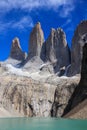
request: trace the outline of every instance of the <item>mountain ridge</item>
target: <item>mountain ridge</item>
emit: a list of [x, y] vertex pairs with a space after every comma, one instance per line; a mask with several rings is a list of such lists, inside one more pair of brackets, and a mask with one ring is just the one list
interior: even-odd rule
[[[86, 26], [87, 22], [83, 20], [76, 29], [76, 33], [74, 37], [75, 41], [72, 46], [74, 46], [73, 51], [81, 53], [81, 55], [77, 55], [74, 57], [74, 52], [73, 54], [71, 50], [71, 54], [70, 56], [70, 51], [66, 40], [66, 36], [63, 30], [59, 28], [60, 29], [52, 29], [48, 38], [45, 42], [44, 39], [44, 34], [40, 23], [37, 23], [31, 32], [30, 39], [30, 51], [26, 57], [25, 53], [22, 50], [18, 39], [16, 38], [13, 40], [12, 45], [11, 52], [9, 58], [5, 61], [0, 63], [0, 88], [1, 92], [0, 97], [0, 106], [6, 109], [10, 112], [16, 112], [24, 116], [30, 116], [28, 117], [37, 116], [44, 117], [42, 116], [49, 117], [47, 116], [56, 117], [60, 117], [64, 115], [64, 113], [68, 113], [71, 109], [73, 109], [74, 104], [78, 105], [78, 102], [82, 101], [82, 99], [79, 100], [80, 94], [77, 95], [81, 89], [83, 90], [83, 98], [84, 96], [84, 90], [86, 90], [86, 84], [83, 88], [81, 87], [87, 82], [86, 81], [86, 51], [82, 48], [86, 48], [87, 38], [87, 33], [86, 29], [84, 32], [84, 26]], [[73, 57], [77, 61], [80, 59], [78, 66], [77, 67], [77, 63], [74, 69], [73, 67], [73, 63], [74, 65]], [[81, 29], [77, 29], [79, 28], [83, 28], [82, 32], [81, 34]], [[77, 36], [79, 34], [79, 30], [81, 35]], [[75, 46], [76, 44], [75, 44], [77, 40], [77, 46]], [[79, 71], [75, 68], [79, 68]], [[70, 101], [71, 97], [73, 101]], [[78, 99], [77, 103], [76, 101], [74, 100], [77, 100]], [[82, 68], [81, 70], [80, 68], [81, 66]], [[81, 75], [81, 79], [80, 81], [80, 77]], [[80, 49], [77, 48], [80, 47]], [[74, 98], [73, 96], [74, 93]]]

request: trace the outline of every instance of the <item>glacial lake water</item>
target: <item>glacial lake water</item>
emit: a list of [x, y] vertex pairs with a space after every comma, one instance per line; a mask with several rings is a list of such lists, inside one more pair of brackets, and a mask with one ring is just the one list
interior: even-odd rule
[[0, 118], [0, 130], [87, 130], [87, 120], [76, 120], [68, 119], [64, 119], [58, 118], [60, 119], [54, 118]]

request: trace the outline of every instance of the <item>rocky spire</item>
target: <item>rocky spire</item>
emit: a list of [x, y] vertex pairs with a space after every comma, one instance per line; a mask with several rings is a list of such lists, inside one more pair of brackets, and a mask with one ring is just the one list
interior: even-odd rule
[[26, 53], [23, 52], [20, 45], [19, 39], [17, 37], [15, 38], [14, 39], [12, 42], [11, 50], [10, 55], [11, 58], [14, 59], [22, 61], [26, 58]]
[[70, 52], [67, 44], [66, 37], [64, 31], [60, 28], [56, 29], [58, 30], [52, 29], [51, 28], [51, 32], [48, 38], [48, 40], [47, 38], [45, 45], [46, 43], [46, 60], [48, 60], [53, 63], [56, 63], [57, 64], [57, 68], [56, 68], [58, 72], [60, 68], [64, 66], [66, 67], [67, 66], [70, 64]]
[[44, 41], [44, 36], [41, 26], [40, 22], [38, 22], [33, 29], [30, 35], [29, 48], [29, 52], [28, 57], [31, 58], [35, 56], [40, 56], [41, 50], [42, 45]]
[[74, 75], [81, 72], [81, 62], [83, 53], [83, 49], [82, 49], [85, 43], [85, 40], [87, 40], [87, 21], [82, 21], [77, 27], [74, 34], [72, 41], [71, 56], [71, 73], [70, 71], [71, 75]]

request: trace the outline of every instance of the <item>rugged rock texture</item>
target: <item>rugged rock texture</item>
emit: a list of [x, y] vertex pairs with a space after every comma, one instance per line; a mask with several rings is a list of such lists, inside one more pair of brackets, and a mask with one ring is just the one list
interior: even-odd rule
[[[30, 117], [35, 116], [46, 117], [50, 116], [50, 112], [54, 98], [54, 94], [56, 86], [45, 83], [40, 83], [39, 81], [35, 81], [30, 78], [12, 75], [8, 75], [4, 76], [0, 76], [0, 90], [1, 91], [0, 96], [0, 104], [1, 108], [2, 106], [7, 110], [11, 112], [19, 113], [20, 115], [24, 116], [28, 116]], [[2, 81], [3, 79], [3, 82], [1, 82]]]
[[54, 67], [55, 67], [55, 71], [59, 71], [60, 68], [65, 66], [65, 67], [69, 65], [70, 63], [70, 51], [68, 47], [65, 34], [61, 28], [60, 28], [56, 30], [54, 29], [52, 29], [50, 34], [48, 38], [48, 40], [47, 38], [45, 45], [46, 43], [45, 47], [46, 45], [45, 49], [46, 47], [45, 53], [46, 51], [46, 60], [51, 61], [49, 62], [53, 63]]
[[79, 78], [77, 77], [72, 77], [74, 78], [69, 78], [65, 80], [64, 79], [60, 79], [60, 81], [58, 85], [57, 83], [57, 87], [55, 91], [54, 97], [54, 101], [51, 111], [51, 116], [54, 117], [61, 117], [63, 114], [65, 109], [68, 104], [68, 102], [71, 97], [71, 96], [79, 82]]
[[15, 38], [12, 42], [11, 50], [10, 54], [10, 58], [17, 60], [23, 61], [23, 59], [24, 61], [26, 57], [26, 53], [23, 52], [21, 48], [20, 43], [18, 38]]
[[65, 113], [70, 110], [72, 109], [81, 102], [85, 100], [87, 97], [87, 44], [86, 42], [83, 48], [83, 54], [82, 65], [81, 69], [82, 67], [81, 72], [81, 79], [79, 84], [76, 88], [70, 99], [67, 107], [66, 108]]
[[38, 72], [40, 70], [40, 66], [44, 64], [42, 60], [39, 58], [41, 57], [35, 56], [33, 57], [27, 61], [23, 67], [24, 70], [28, 70], [27, 71], [32, 73], [33, 72]]
[[66, 107], [64, 111], [64, 114], [62, 115], [64, 115], [71, 110], [73, 110], [71, 112], [75, 110], [72, 108], [77, 107], [79, 106], [77, 105], [82, 103], [80, 102], [84, 102], [82, 101], [87, 100], [87, 43], [85, 43], [85, 45], [83, 47], [83, 56], [82, 60], [81, 75], [81, 79], [79, 83], [75, 89], [69, 101], [67, 106]]
[[32, 58], [34, 56], [39, 56], [40, 58], [41, 48], [44, 41], [44, 36], [43, 32], [41, 28], [41, 24], [38, 22], [33, 29], [30, 35], [29, 48], [29, 56], [28, 54], [29, 58]]
[[[12, 65], [7, 65], [7, 67], [6, 68], [2, 66], [0, 68], [1, 72], [0, 70], [0, 107], [6, 109], [8, 112], [15, 113], [21, 116], [30, 116], [28, 117], [35, 116], [45, 117], [52, 116], [56, 116], [56, 114], [60, 117], [64, 111], [65, 106], [66, 108], [67, 103], [75, 88], [76, 84], [78, 84], [79, 78], [77, 77], [70, 78], [66, 77], [63, 77], [59, 78], [58, 76], [45, 73], [45, 71], [43, 74], [35, 72], [33, 74], [33, 72], [31, 73], [21, 69], [13, 67]], [[56, 93], [55, 91], [56, 89]], [[2, 68], [4, 69], [1, 69]]]
[[[87, 61], [87, 35], [85, 27], [86, 25], [86, 21], [83, 21], [78, 27], [78, 28], [75, 33], [75, 37], [73, 41], [78, 42], [71, 48], [73, 49], [72, 54], [72, 60], [71, 69], [70, 66], [70, 55], [68, 46], [66, 40], [65, 34], [62, 29], [52, 29], [51, 33], [46, 42], [44, 43], [43, 44], [44, 40], [43, 32], [39, 23], [38, 22], [31, 33], [30, 40], [30, 50], [28, 56], [28, 57], [25, 61], [25, 53], [23, 53], [20, 46], [19, 41], [16, 37], [13, 41], [10, 58], [5, 62], [1, 63], [0, 64], [0, 108], [5, 108], [3, 109], [11, 113], [15, 112], [17, 115], [17, 113], [21, 116], [30, 116], [28, 117], [35, 116], [42, 116], [49, 117], [47, 116], [58, 117], [63, 116], [73, 108], [87, 98], [87, 65], [86, 67]], [[68, 71], [70, 71], [70, 74], [76, 74], [79, 72], [81, 64], [81, 59], [83, 58], [82, 62], [81, 79], [80, 81], [80, 75], [78, 75], [71, 77], [66, 77]], [[23, 66], [18, 67], [19, 64], [20, 66], [20, 60], [24, 60], [23, 65]], [[76, 67], [75, 72], [73, 67]], [[63, 77], [57, 77], [59, 76], [57, 75], [61, 76]], [[76, 53], [76, 57], [74, 56]], [[80, 53], [80, 58], [79, 56]]]
[[64, 116], [64, 118], [70, 118], [74, 119], [72, 118], [77, 119], [87, 119], [87, 99], [77, 105], [74, 109], [72, 109], [69, 113]]
[[72, 44], [71, 55], [71, 70], [70, 75], [74, 75], [81, 72], [81, 63], [83, 51], [82, 49], [84, 45], [84, 41], [87, 40], [87, 21], [82, 21], [78, 26], [76, 29], [75, 34], [74, 32], [74, 36], [72, 40]]

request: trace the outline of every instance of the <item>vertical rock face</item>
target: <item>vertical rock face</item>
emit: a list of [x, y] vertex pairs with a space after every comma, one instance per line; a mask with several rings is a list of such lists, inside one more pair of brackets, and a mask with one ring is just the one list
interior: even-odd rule
[[87, 99], [87, 43], [86, 43], [83, 48], [83, 56], [82, 61], [81, 74], [81, 78], [80, 82], [75, 91], [72, 97], [74, 97], [72, 99], [72, 103], [71, 108], [76, 107], [74, 106], [79, 105], [77, 104], [81, 102], [85, 99]]
[[44, 35], [42, 30], [41, 27], [40, 23], [38, 22], [33, 29], [30, 35], [29, 49], [29, 58], [32, 58], [34, 56], [40, 56], [41, 50], [42, 45], [44, 41]]
[[54, 102], [52, 106], [51, 112], [51, 116], [54, 117], [61, 117], [62, 116], [67, 105], [69, 100], [71, 97], [71, 96], [79, 82], [79, 78], [75, 77], [76, 78], [69, 78], [65, 80], [63, 79], [60, 80], [60, 84], [58, 84], [56, 90], [55, 91], [54, 98]]
[[[41, 117], [46, 117], [50, 116], [50, 112], [54, 98], [54, 94], [56, 86], [54, 85], [52, 85], [33, 80], [31, 78], [27, 77], [21, 77], [14, 75], [7, 75], [6, 77], [4, 76], [0, 76], [0, 83], [3, 79], [3, 81], [0, 85], [0, 106], [4, 107], [4, 108], [10, 112], [13, 112], [18, 113], [23, 116], [27, 116], [30, 117], [34, 116]], [[2, 85], [2, 89], [1, 87]]]
[[20, 43], [18, 38], [16, 38], [12, 41], [12, 45], [10, 55], [11, 58], [14, 59], [22, 61], [23, 60], [26, 58], [26, 53], [23, 52], [21, 48]]
[[65, 34], [61, 28], [60, 28], [56, 30], [54, 29], [52, 29], [50, 35], [47, 40], [45, 44], [46, 44], [46, 60], [48, 60], [53, 63], [56, 63], [57, 65], [57, 69], [58, 71], [61, 67], [65, 66], [65, 67], [69, 65], [70, 63], [70, 54], [68, 46], [66, 41], [66, 37]]
[[85, 45], [83, 47], [83, 56], [82, 60], [81, 75], [81, 79], [79, 83], [79, 85], [77, 85], [77, 86], [74, 91], [74, 92], [71, 97], [67, 106], [64, 113], [65, 114], [76, 106], [80, 103], [86, 99], [87, 99], [87, 42], [85, 42]]
[[72, 42], [71, 57], [71, 74], [73, 75], [81, 72], [81, 63], [83, 51], [82, 47], [84, 46], [84, 42], [87, 38], [87, 21], [82, 21], [78, 26], [74, 34], [74, 36]]

